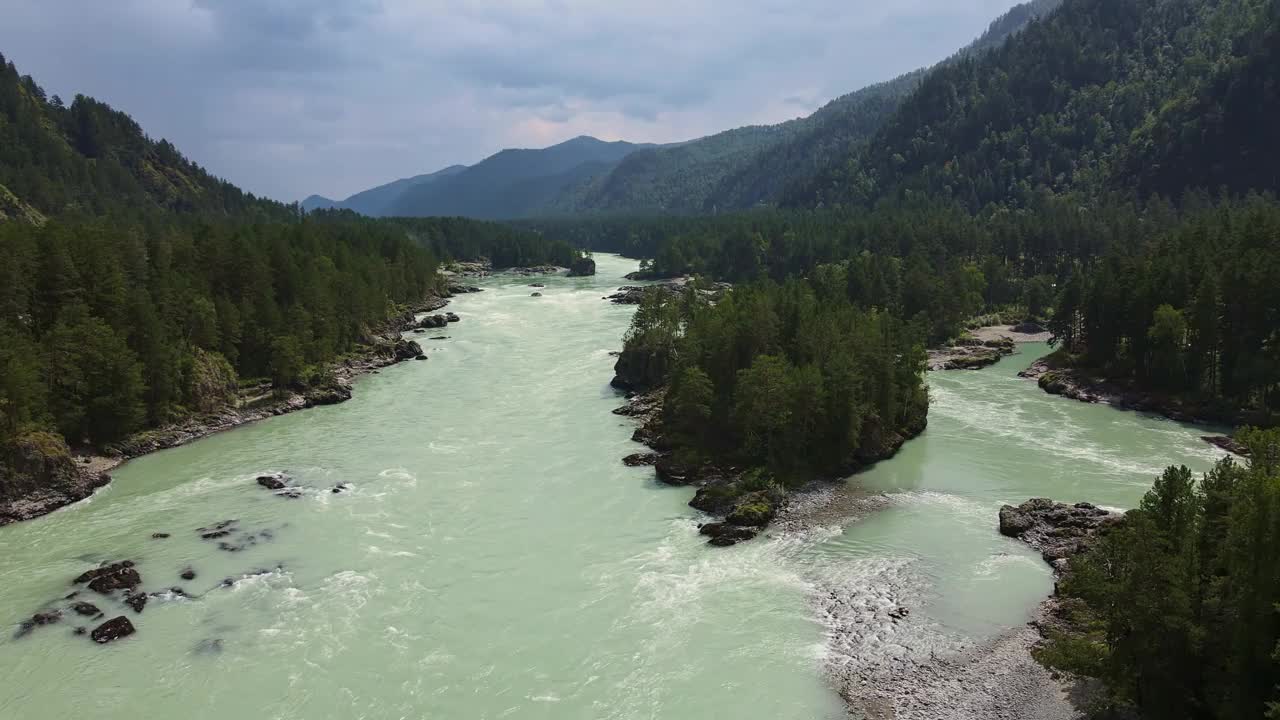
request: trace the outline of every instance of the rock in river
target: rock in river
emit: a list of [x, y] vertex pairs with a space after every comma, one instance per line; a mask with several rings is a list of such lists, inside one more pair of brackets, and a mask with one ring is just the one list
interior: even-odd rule
[[141, 613], [146, 605], [148, 597], [145, 592], [127, 594], [124, 599], [124, 603], [134, 610], [137, 613]]
[[1034, 498], [1018, 506], [1004, 505], [999, 512], [999, 526], [1001, 534], [1021, 539], [1042, 552], [1042, 557], [1048, 562], [1058, 567], [1057, 561], [1069, 558], [1088, 549], [1098, 533], [1104, 532], [1112, 525], [1121, 520], [1123, 516], [1085, 502], [1069, 505], [1042, 498]]
[[135, 628], [126, 616], [119, 616], [101, 624], [91, 632], [91, 637], [94, 642], [101, 644], [107, 643], [134, 634]]
[[742, 541], [750, 540], [756, 536], [757, 532], [753, 529], [720, 522], [702, 524], [699, 529], [700, 534], [708, 536], [710, 544], [721, 547], [730, 546]]
[[76, 602], [70, 608], [78, 615], [89, 617], [95, 617], [101, 613], [100, 609], [94, 604], [87, 602]]
[[286, 485], [286, 476], [279, 474], [273, 474], [256, 477], [256, 482], [263, 487], [272, 490], [278, 490], [283, 489]]
[[134, 569], [132, 561], [124, 561], [87, 571], [74, 580], [74, 584], [82, 584], [87, 582], [90, 589], [103, 594], [107, 594], [116, 590], [124, 590], [131, 591], [142, 583], [139, 573]]

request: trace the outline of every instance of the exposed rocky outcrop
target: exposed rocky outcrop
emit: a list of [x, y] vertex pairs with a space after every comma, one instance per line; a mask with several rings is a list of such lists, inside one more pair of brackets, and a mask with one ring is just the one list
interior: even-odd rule
[[1202, 436], [1201, 439], [1208, 443], [1226, 451], [1242, 457], [1248, 457], [1251, 453], [1250, 449], [1246, 446], [1230, 437], [1220, 436]]
[[1018, 506], [1004, 505], [999, 512], [999, 527], [1001, 534], [1022, 540], [1041, 552], [1044, 559], [1058, 570], [1062, 570], [1066, 561], [1077, 554], [1087, 551], [1099, 534], [1106, 531], [1122, 520], [1122, 515], [1085, 502], [1069, 505], [1042, 498], [1034, 498]]
[[757, 531], [749, 527], [735, 525], [725, 522], [711, 522], [699, 526], [699, 533], [710, 538], [709, 543], [716, 546], [725, 547], [744, 541], [752, 539], [756, 536]]
[[594, 276], [596, 273], [596, 264], [594, 259], [589, 256], [583, 255], [575, 258], [571, 263], [568, 274], [569, 277]]
[[622, 461], [626, 465], [630, 467], [649, 466], [655, 465], [663, 456], [662, 454], [650, 452], [651, 453], [637, 453], [624, 457]]
[[33, 518], [90, 496], [97, 489], [107, 484], [111, 478], [104, 473], [77, 465], [67, 444], [60, 436], [49, 432], [33, 431], [19, 434], [6, 446], [0, 448], [0, 492], [0, 525]]
[[621, 390], [643, 392], [659, 386], [664, 382], [670, 368], [671, 358], [670, 353], [664, 349], [651, 349], [633, 348], [623, 350], [618, 356], [614, 368], [615, 376], [611, 382], [612, 386]]
[[[641, 303], [648, 292], [664, 293], [672, 297], [678, 297], [683, 294], [691, 278], [682, 277], [649, 285], [640, 286], [630, 285], [619, 287], [618, 291], [604, 298], [616, 304], [637, 305]], [[708, 301], [715, 302], [732, 286], [728, 283], [717, 282], [698, 290], [699, 295]]]
[[971, 337], [961, 337], [950, 346], [928, 350], [928, 369], [934, 371], [945, 370], [978, 369], [994, 364], [1002, 358], [1015, 352], [1016, 346], [1014, 340], [1009, 337], [982, 339]]

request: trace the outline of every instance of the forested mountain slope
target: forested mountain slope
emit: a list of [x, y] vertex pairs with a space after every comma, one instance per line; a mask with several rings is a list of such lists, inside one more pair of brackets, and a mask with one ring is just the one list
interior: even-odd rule
[[1245, 189], [1274, 187], [1274, 164], [1265, 159], [1273, 152], [1276, 129], [1267, 111], [1276, 107], [1275, 67], [1276, 3], [1271, 0], [1204, 2], [1200, 0], [1066, 0], [1061, 9], [993, 51], [940, 67], [930, 74], [862, 150], [789, 195], [793, 205], [862, 204], [911, 193], [955, 199], [976, 211], [989, 203], [1030, 204], [1036, 192], [1121, 191], [1141, 198], [1154, 191], [1173, 196], [1190, 187]]
[[45, 215], [162, 209], [186, 212], [280, 218], [293, 212], [285, 205], [253, 196], [214, 176], [181, 155], [171, 143], [150, 139], [129, 116], [93, 99], [78, 94], [69, 106], [56, 96], [49, 98], [30, 76], [21, 76], [14, 64], [0, 55], [0, 216], [15, 217], [14, 207], [21, 205]]

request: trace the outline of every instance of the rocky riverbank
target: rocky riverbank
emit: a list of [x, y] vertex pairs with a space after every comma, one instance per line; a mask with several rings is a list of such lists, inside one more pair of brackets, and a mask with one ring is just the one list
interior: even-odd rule
[[1273, 426], [1278, 420], [1274, 417], [1219, 403], [1203, 402], [1190, 398], [1139, 389], [1124, 381], [1106, 377], [1097, 371], [1067, 366], [1054, 354], [1036, 361], [1027, 369], [1019, 373], [1020, 377], [1037, 381], [1040, 388], [1047, 393], [1089, 403], [1109, 404], [1117, 408], [1157, 414], [1179, 422], [1237, 427], [1246, 425]]
[[[625, 285], [618, 288], [617, 292], [603, 298], [616, 304], [629, 305], [638, 305], [643, 299], [647, 292], [658, 292], [667, 294], [673, 297], [677, 297], [683, 294], [687, 286], [692, 282], [693, 278], [687, 276], [671, 279], [667, 279], [648, 285]], [[698, 285], [698, 293], [705, 299], [711, 302], [718, 301], [725, 291], [732, 287], [730, 283], [720, 282]]]
[[[926, 582], [908, 571], [908, 564], [889, 560], [877, 567], [859, 565], [853, 571], [823, 573], [813, 581], [814, 616], [826, 627], [828, 651], [824, 663], [829, 682], [846, 703], [851, 717], [886, 720], [1077, 720], [1083, 716], [1082, 688], [1065, 681], [1036, 662], [1030, 652], [1041, 640], [1038, 623], [1020, 625], [994, 637], [972, 644], [954, 637], [911, 611], [921, 605]], [[894, 506], [892, 496], [867, 492], [856, 483], [817, 483], [795, 493], [772, 526], [785, 538], [821, 536]]]
[[353, 382], [358, 377], [407, 360], [427, 360], [419, 343], [401, 337], [405, 331], [436, 326], [436, 317], [442, 318], [439, 326], [461, 319], [452, 313], [418, 319], [418, 315], [441, 309], [455, 293], [476, 292], [481, 289], [453, 283], [444, 294], [430, 296], [386, 321], [383, 326], [372, 330], [358, 349], [331, 365], [328, 379], [323, 384], [289, 388], [280, 393], [267, 383], [240, 391], [238, 403], [188, 417], [162, 427], [140, 432], [112, 445], [73, 453], [60, 437], [47, 432], [27, 433], [14, 444], [7, 470], [0, 462], [0, 525], [31, 519], [84, 499], [110, 482], [109, 471], [131, 459], [164, 449], [180, 446], [245, 424], [317, 406], [336, 404], [351, 399]]
[[979, 369], [994, 364], [1004, 357], [1015, 353], [1017, 344], [1033, 342], [1047, 342], [1050, 334], [1038, 324], [1025, 322], [1017, 325], [1007, 326], [987, 326], [971, 329], [948, 346], [928, 349], [928, 369], [932, 371], [971, 369]]

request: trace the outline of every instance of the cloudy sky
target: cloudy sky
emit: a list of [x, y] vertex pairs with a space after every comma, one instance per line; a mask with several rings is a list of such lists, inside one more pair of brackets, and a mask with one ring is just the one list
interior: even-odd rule
[[152, 136], [168, 138], [201, 165], [249, 190], [288, 201], [316, 193], [338, 198], [386, 181], [477, 160], [505, 147], [542, 147], [585, 133], [605, 139], [662, 142], [689, 139], [739, 125], [775, 122], [806, 114], [835, 96], [936, 61], [970, 41], [1015, 0], [523, 0], [4, 0], [0, 51], [53, 94], [89, 94], [131, 114]]

